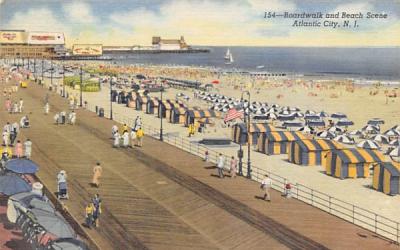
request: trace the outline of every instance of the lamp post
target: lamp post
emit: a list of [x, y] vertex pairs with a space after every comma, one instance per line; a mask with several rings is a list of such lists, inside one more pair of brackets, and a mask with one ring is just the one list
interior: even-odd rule
[[44, 61], [42, 57], [41, 68], [41, 81], [44, 81]]
[[250, 133], [250, 123], [251, 125], [250, 116], [250, 93], [249, 91], [246, 91], [242, 92], [242, 98], [244, 93], [248, 95], [248, 106], [247, 119], [247, 123], [248, 141], [248, 153], [247, 170], [247, 178], [251, 179], [251, 165], [250, 154], [251, 156], [250, 139], [251, 139], [250, 136], [249, 131]]
[[80, 65], [80, 107], [82, 107], [82, 79], [83, 75], [82, 70], [82, 65]]
[[65, 93], [65, 61], [63, 60], [62, 64], [63, 62], [63, 92], [62, 97], [66, 98], [64, 97], [66, 96]]
[[[162, 123], [163, 119], [162, 113], [161, 111], [160, 118], [160, 141], [163, 141], [163, 121]], [[162, 81], [161, 83], [161, 89], [160, 93], [161, 103], [163, 102], [163, 90], [164, 92]]]
[[113, 120], [113, 114], [112, 105], [113, 107], [112, 102], [112, 96], [113, 98], [112, 93], [112, 75], [110, 78], [110, 120]]
[[51, 57], [51, 61], [50, 76], [50, 85], [52, 89], [53, 87], [53, 70], [54, 72], [53, 65], [53, 60]]

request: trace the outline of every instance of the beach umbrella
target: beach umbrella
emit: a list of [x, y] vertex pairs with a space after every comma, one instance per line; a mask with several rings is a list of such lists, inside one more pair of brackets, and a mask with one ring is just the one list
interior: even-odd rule
[[323, 138], [327, 138], [331, 139], [335, 137], [335, 133], [325, 130], [326, 131], [321, 131], [317, 133], [317, 136]]
[[392, 129], [387, 130], [385, 133], [384, 131], [384, 135], [389, 136], [400, 136], [400, 132], [396, 130]]
[[210, 83], [215, 84], [219, 84], [221, 82], [218, 80], [214, 80]]
[[374, 136], [370, 139], [380, 143], [387, 144], [389, 143], [389, 138], [387, 136], [379, 134], [378, 134]]
[[396, 147], [390, 151], [389, 156], [394, 157], [400, 157], [400, 147], [398, 146]]
[[267, 113], [266, 112], [267, 119], [277, 119], [277, 115], [275, 113], [271, 112]]
[[278, 114], [278, 120], [283, 121], [290, 121], [295, 119], [296, 118], [295, 115], [292, 114], [288, 115], [284, 115], [280, 114], [279, 116]]
[[55, 235], [60, 238], [73, 238], [75, 237], [75, 233], [73, 229], [71, 227], [65, 220], [58, 212], [55, 213], [46, 211], [39, 209], [34, 208], [29, 211], [35, 216], [36, 222], [40, 225], [48, 232]]
[[277, 104], [272, 104], [271, 107], [274, 108], [279, 108], [281, 106]]
[[310, 120], [306, 122], [307, 125], [311, 127], [323, 127], [325, 126], [325, 122], [322, 120]]
[[367, 132], [368, 133], [374, 134], [378, 134], [380, 130], [381, 129], [377, 126], [373, 125], [367, 125], [363, 127], [362, 130], [363, 131]]
[[331, 115], [331, 119], [332, 118], [340, 119], [347, 118], [347, 115], [346, 115], [342, 113], [334, 113]]
[[346, 144], [354, 144], [354, 139], [346, 135], [338, 135], [340, 136], [335, 136], [337, 137], [333, 138], [333, 140]]
[[37, 172], [38, 170], [38, 166], [33, 161], [26, 159], [14, 159], [10, 160], [6, 163], [5, 168], [16, 173], [23, 174], [33, 174]]
[[0, 193], [2, 193], [9, 196], [12, 195], [19, 193], [31, 191], [32, 189], [30, 185], [27, 182], [17, 175], [13, 174], [5, 174], [7, 175], [0, 176]]
[[398, 131], [400, 132], [400, 125], [396, 125], [390, 129]]
[[372, 140], [364, 140], [360, 142], [356, 145], [356, 146], [360, 148], [369, 149], [379, 149], [379, 147], [378, 143]]
[[362, 131], [360, 130], [356, 130], [352, 131], [348, 134], [353, 135], [358, 135], [356, 136], [361, 135], [362, 135]]
[[384, 124], [384, 120], [379, 118], [374, 118], [370, 120], [367, 122], [367, 124], [372, 125], [377, 125]]
[[304, 117], [305, 120], [320, 120], [320, 117], [317, 115], [306, 114]]
[[330, 115], [326, 112], [322, 111], [317, 114], [317, 115], [321, 117], [327, 117]]
[[69, 239], [59, 239], [51, 242], [48, 248], [50, 250], [89, 250], [85, 243], [77, 239], [71, 239], [73, 238]]
[[345, 131], [346, 130], [341, 127], [335, 126], [333, 126], [329, 128], [328, 131], [336, 133], [344, 133]]
[[354, 122], [346, 119], [341, 119], [335, 124], [336, 126], [345, 127], [354, 125]]
[[303, 126], [302, 122], [296, 121], [287, 121], [283, 123], [282, 126], [286, 128], [296, 128], [301, 127]]
[[307, 115], [314, 115], [317, 113], [315, 111], [311, 110], [306, 110], [304, 114]]
[[291, 115], [291, 112], [288, 110], [282, 110], [282, 111], [278, 113], [281, 115]]
[[400, 146], [400, 139], [396, 139], [391, 141], [389, 143], [390, 146]]
[[290, 107], [289, 110], [293, 112], [298, 111], [300, 111], [300, 108], [296, 107]]
[[300, 112], [294, 112], [293, 114], [298, 118], [304, 117], [304, 114]]
[[310, 133], [314, 131], [315, 129], [309, 126], [304, 126], [298, 129], [297, 130], [297, 131], [301, 131], [306, 133]]

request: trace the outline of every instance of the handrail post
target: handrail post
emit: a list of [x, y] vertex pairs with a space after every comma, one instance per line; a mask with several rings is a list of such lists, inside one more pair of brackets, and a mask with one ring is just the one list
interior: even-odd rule
[[377, 233], [377, 215], [375, 212], [375, 233]]
[[313, 192], [315, 190], [311, 189], [311, 203], [313, 206], [313, 204], [314, 197]]
[[399, 238], [399, 223], [396, 223], [397, 227], [397, 243], [400, 243]]
[[353, 223], [354, 225], [355, 217], [354, 219], [355, 213], [355, 207], [353, 204], [352, 215]]
[[331, 213], [331, 196], [329, 196], [329, 213]]

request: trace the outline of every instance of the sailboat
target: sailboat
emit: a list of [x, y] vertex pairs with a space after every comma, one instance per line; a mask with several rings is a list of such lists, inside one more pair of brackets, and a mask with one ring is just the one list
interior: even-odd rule
[[233, 63], [234, 61], [232, 54], [230, 54], [227, 62], [224, 63], [228, 65], [229, 65]]
[[229, 60], [231, 53], [229, 49], [230, 48], [228, 48], [225, 55], [224, 59], [227, 60]]

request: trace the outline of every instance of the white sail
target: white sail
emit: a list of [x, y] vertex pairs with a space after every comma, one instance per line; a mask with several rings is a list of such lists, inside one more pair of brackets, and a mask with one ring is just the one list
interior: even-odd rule
[[229, 49], [229, 47], [227, 50], [224, 58], [227, 60], [229, 60], [231, 53]]
[[232, 54], [230, 54], [229, 60], [232, 64], [234, 61]]

